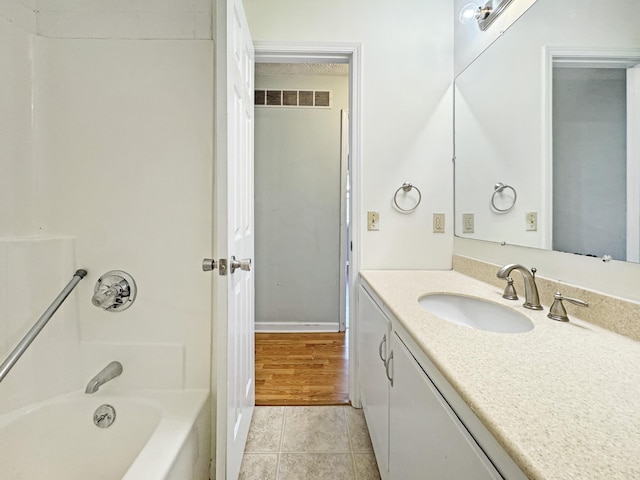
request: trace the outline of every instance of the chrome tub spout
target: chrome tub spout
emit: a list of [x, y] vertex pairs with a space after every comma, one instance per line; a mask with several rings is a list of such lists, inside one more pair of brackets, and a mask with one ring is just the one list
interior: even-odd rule
[[98, 390], [102, 385], [118, 376], [123, 372], [123, 368], [121, 363], [117, 361], [113, 361], [105, 367], [95, 376], [89, 381], [86, 387], [85, 392], [87, 394], [92, 394], [98, 391]]

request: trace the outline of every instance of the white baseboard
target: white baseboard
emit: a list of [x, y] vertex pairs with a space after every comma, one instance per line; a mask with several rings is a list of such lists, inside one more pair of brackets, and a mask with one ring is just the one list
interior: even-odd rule
[[255, 322], [255, 332], [260, 333], [296, 333], [300, 332], [311, 333], [323, 333], [332, 332], [337, 333], [339, 330], [339, 322], [316, 323], [296, 322]]

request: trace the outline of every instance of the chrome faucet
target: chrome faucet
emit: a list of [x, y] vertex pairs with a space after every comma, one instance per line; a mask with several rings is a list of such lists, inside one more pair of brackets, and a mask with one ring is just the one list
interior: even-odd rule
[[87, 394], [92, 394], [98, 391], [98, 390], [102, 385], [118, 376], [123, 372], [123, 368], [121, 363], [117, 361], [113, 361], [105, 367], [95, 376], [89, 381], [86, 387], [85, 392]]
[[522, 265], [518, 264], [509, 264], [502, 267], [497, 273], [497, 277], [503, 279], [507, 278], [513, 270], [517, 270], [522, 274], [525, 288], [525, 300], [524, 307], [534, 310], [542, 310], [543, 308], [540, 303], [539, 296], [535, 280], [535, 275], [536, 269], [532, 267], [531, 271]]

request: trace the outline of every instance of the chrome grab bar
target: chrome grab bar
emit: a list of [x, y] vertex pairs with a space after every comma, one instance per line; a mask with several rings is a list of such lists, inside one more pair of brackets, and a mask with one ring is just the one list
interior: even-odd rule
[[87, 271], [79, 268], [75, 273], [71, 280], [33, 326], [0, 366], [0, 382], [3, 380], [11, 369], [37, 336], [60, 306], [83, 277], [87, 276]]

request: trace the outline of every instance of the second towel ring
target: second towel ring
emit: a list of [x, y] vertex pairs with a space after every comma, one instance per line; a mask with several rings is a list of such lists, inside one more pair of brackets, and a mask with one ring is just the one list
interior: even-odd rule
[[[393, 201], [396, 208], [403, 212], [413, 212], [419, 205], [421, 201], [421, 193], [419, 189], [414, 185], [409, 182], [404, 182], [402, 186], [397, 189], [394, 194]], [[398, 194], [401, 190], [407, 193], [413, 189], [417, 190], [418, 195], [418, 199], [414, 207], [407, 209], [403, 208], [399, 206], [397, 199]]]
[[[491, 204], [494, 209], [499, 212], [507, 212], [512, 209], [515, 205], [517, 198], [517, 192], [512, 186], [501, 183], [503, 182], [499, 182], [494, 185], [494, 192], [491, 197]], [[512, 204], [506, 208], [502, 209], [497, 207], [495, 203], [495, 198], [497, 194], [502, 192], [506, 189], [510, 189], [513, 193], [514, 198]]]

